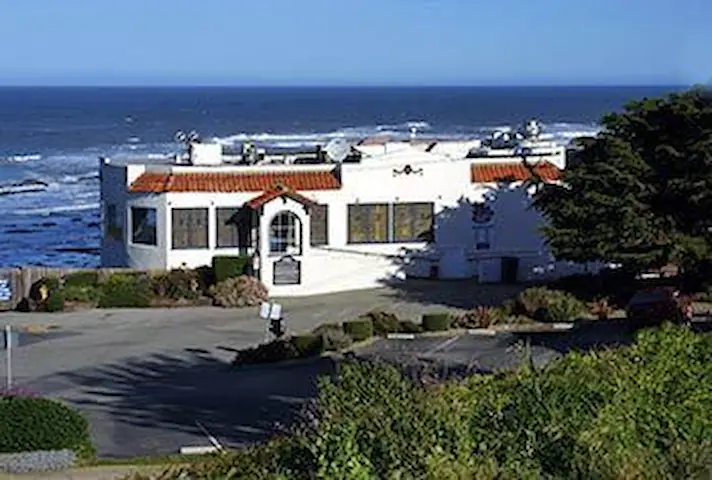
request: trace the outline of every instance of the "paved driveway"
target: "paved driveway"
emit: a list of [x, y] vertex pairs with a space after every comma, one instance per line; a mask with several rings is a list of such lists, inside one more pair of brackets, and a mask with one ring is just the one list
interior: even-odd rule
[[[315, 394], [316, 377], [331, 371], [334, 366], [326, 360], [284, 368], [263, 367], [237, 372], [227, 368], [235, 350], [261, 342], [265, 336], [265, 324], [258, 316], [258, 308], [230, 310], [207, 307], [201, 308], [127, 310], [100, 310], [53, 314], [1, 313], [0, 323], [18, 327], [32, 325], [57, 325], [56, 334], [16, 349], [13, 358], [15, 384], [23, 385], [42, 394], [64, 399], [82, 410], [89, 418], [99, 453], [104, 456], [123, 456], [174, 453], [183, 445], [207, 445], [207, 440], [195, 422], [200, 421], [214, 435], [229, 446], [254, 441], [274, 431], [274, 421], [288, 423], [302, 400]], [[516, 293], [518, 287], [482, 286], [466, 282], [439, 283], [427, 282], [409, 282], [401, 288], [391, 288], [282, 300], [288, 329], [293, 332], [307, 331], [324, 322], [337, 322], [353, 318], [371, 309], [390, 310], [405, 318], [417, 319], [426, 310], [462, 310], [481, 304], [496, 304]]]

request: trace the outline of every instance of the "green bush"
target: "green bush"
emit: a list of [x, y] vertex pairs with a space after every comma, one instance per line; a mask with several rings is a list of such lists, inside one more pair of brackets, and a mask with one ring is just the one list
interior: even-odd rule
[[340, 327], [339, 329], [326, 329], [320, 334], [322, 341], [324, 351], [340, 351], [349, 347], [352, 345], [353, 341], [352, 337], [345, 333]]
[[0, 416], [2, 423], [0, 430], [0, 453], [16, 453], [43, 450], [52, 450], [69, 449], [75, 452], [80, 459], [90, 459], [95, 453], [90, 439], [88, 422], [80, 414], [63, 404], [49, 399], [17, 396], [0, 397]]
[[567, 292], [557, 290], [553, 290], [543, 287], [534, 287], [521, 292], [517, 298], [516, 305], [514, 310], [514, 314], [527, 316], [539, 322], [569, 322], [577, 319], [587, 311], [586, 304]]
[[320, 335], [334, 331], [338, 331], [343, 332], [343, 328], [341, 324], [337, 323], [325, 323], [319, 325], [311, 331], [316, 335]]
[[84, 286], [75, 284], [71, 285], [67, 285], [65, 284], [60, 291], [66, 301], [94, 304], [98, 302], [101, 292], [99, 288], [95, 286], [85, 285]]
[[451, 315], [447, 313], [427, 313], [422, 315], [422, 325], [425, 331], [444, 331], [450, 329], [453, 321], [453, 319]]
[[401, 320], [399, 323], [399, 333], [420, 333], [424, 331], [422, 325], [416, 323], [411, 320]]
[[65, 306], [65, 298], [62, 292], [60, 291], [49, 294], [50, 295], [43, 306], [43, 311], [48, 312], [60, 312], [64, 310]]
[[294, 336], [289, 339], [294, 346], [301, 357], [311, 357], [320, 354], [323, 350], [324, 345], [322, 335], [307, 334], [303, 335]]
[[383, 311], [371, 311], [361, 316], [361, 318], [367, 318], [371, 320], [373, 325], [374, 334], [378, 336], [384, 336], [390, 333], [396, 333], [400, 332], [400, 322], [396, 315], [392, 313]]
[[213, 257], [213, 266], [214, 280], [216, 284], [220, 283], [230, 278], [238, 277], [247, 273], [247, 269], [251, 259], [249, 256], [243, 255], [245, 256], [217, 256]]
[[118, 274], [113, 274], [102, 284], [101, 293], [98, 306], [101, 308], [145, 308], [150, 306], [152, 297], [151, 284], [149, 280], [143, 276]]
[[374, 336], [374, 331], [373, 322], [368, 318], [358, 318], [343, 323], [343, 331], [357, 342], [366, 340]]
[[86, 271], [80, 271], [68, 274], [63, 277], [62, 283], [65, 288], [72, 287], [92, 287], [96, 288], [99, 282], [99, 275], [97, 270], [90, 270]]

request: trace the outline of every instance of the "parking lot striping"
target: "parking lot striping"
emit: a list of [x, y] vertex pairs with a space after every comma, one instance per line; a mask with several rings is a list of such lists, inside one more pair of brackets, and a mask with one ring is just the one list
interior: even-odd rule
[[185, 446], [180, 448], [180, 455], [198, 455], [218, 453], [220, 451], [217, 447], [213, 446]]
[[471, 329], [466, 331], [469, 335], [484, 336], [494, 336], [498, 335], [496, 330], [488, 329]]
[[457, 335], [445, 341], [440, 343], [431, 349], [425, 352], [425, 355], [431, 355], [451, 345], [460, 339], [461, 335]]
[[392, 334], [387, 334], [387, 339], [399, 339], [412, 340], [416, 338], [416, 335], [411, 333], [410, 334], [406, 333], [390, 333]]

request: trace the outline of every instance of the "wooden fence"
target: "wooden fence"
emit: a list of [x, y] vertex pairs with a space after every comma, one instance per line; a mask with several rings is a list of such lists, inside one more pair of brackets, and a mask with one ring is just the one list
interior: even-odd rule
[[14, 310], [20, 302], [29, 295], [31, 286], [43, 278], [50, 277], [61, 277], [68, 274], [83, 271], [98, 271], [100, 275], [122, 272], [127, 273], [135, 270], [123, 268], [105, 268], [97, 269], [36, 267], [32, 267], [12, 268], [0, 269], [0, 311]]

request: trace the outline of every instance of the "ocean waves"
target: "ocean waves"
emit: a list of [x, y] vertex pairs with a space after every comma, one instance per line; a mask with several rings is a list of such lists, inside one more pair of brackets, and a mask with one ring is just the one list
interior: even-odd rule
[[[126, 157], [152, 159], [164, 158], [181, 150], [182, 146], [171, 140], [174, 132], [166, 131], [166, 142], [145, 142], [141, 134], [126, 136], [123, 142], [112, 144], [97, 144], [78, 149], [33, 150], [29, 144], [27, 150], [0, 154], [0, 239], [0, 266], [36, 265], [85, 267], [99, 265], [98, 249], [100, 237], [99, 157]], [[450, 139], [482, 138], [504, 125], [444, 125], [418, 118], [370, 125], [343, 126], [322, 130], [300, 131], [296, 128], [240, 132], [217, 135], [201, 132], [207, 138], [228, 146], [236, 146], [248, 140], [266, 146], [288, 148], [308, 147], [338, 139], [354, 142], [367, 137], [384, 136], [395, 139], [407, 139], [413, 134], [427, 138]], [[599, 128], [596, 124], [560, 122], [545, 124], [545, 133], [557, 141], [567, 143], [574, 138], [596, 134]]]

